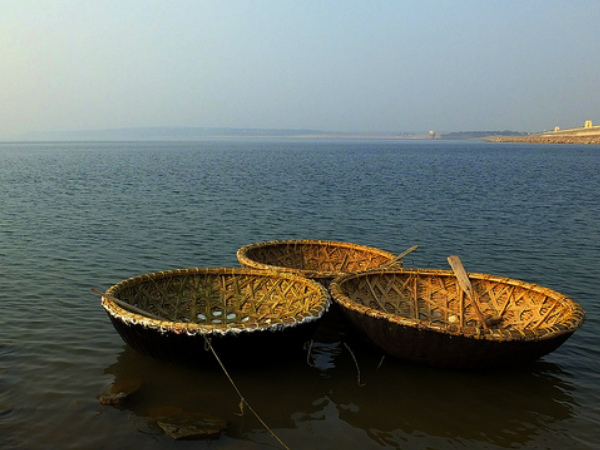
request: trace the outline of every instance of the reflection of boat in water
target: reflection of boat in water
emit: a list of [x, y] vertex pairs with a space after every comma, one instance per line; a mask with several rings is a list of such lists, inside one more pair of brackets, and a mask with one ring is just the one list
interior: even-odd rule
[[214, 364], [214, 358], [209, 349], [214, 349], [219, 357], [231, 364], [255, 363], [281, 359], [302, 350], [304, 344], [311, 336], [330, 303], [328, 294], [322, 285], [294, 274], [246, 269], [197, 268], [166, 271], [143, 275], [125, 280], [111, 287], [102, 297], [102, 304], [123, 340], [142, 353], [161, 359], [191, 364]]
[[[456, 448], [458, 443], [467, 448], [485, 444], [503, 448], [526, 447], [544, 430], [560, 427], [560, 422], [571, 418], [574, 403], [568, 378], [556, 365], [541, 361], [517, 370], [474, 372], [435, 370], [423, 365], [413, 364], [390, 358], [382, 359], [368, 347], [352, 344], [352, 349], [360, 370], [360, 386], [357, 380], [357, 364], [344, 348], [333, 357], [333, 368], [322, 372], [298, 360], [276, 366], [235, 369], [229, 372], [251, 405], [258, 411], [265, 422], [282, 436], [294, 436], [295, 442], [314, 444], [315, 440], [330, 437], [331, 430], [346, 430], [355, 442], [353, 448], [373, 448], [373, 445], [406, 448], [413, 439], [419, 448], [425, 440], [434, 448]], [[115, 380], [136, 378], [143, 387], [122, 405], [136, 429], [159, 437], [163, 433], [149, 425], [157, 412], [176, 409], [223, 418], [229, 425], [222, 435], [228, 439], [270, 441], [265, 435], [262, 425], [247, 413], [240, 417], [239, 399], [224, 375], [218, 371], [169, 364], [140, 354], [126, 345], [115, 361], [104, 371]], [[340, 444], [331, 448], [343, 448]]]
[[345, 317], [374, 344], [386, 353], [396, 357], [438, 366], [464, 368], [513, 365], [536, 359], [555, 350], [571, 336], [584, 322], [584, 310], [573, 300], [555, 291], [526, 282], [485, 274], [467, 274], [458, 270], [393, 269], [389, 270], [378, 270], [349, 274], [336, 279], [331, 286], [331, 295]]
[[[240, 409], [240, 398], [222, 371], [214, 370], [205, 370], [197, 367], [167, 363], [141, 354], [125, 344], [116, 360], [104, 370], [105, 374], [112, 375], [111, 385], [120, 385], [133, 382], [142, 387], [136, 392], [131, 394], [119, 407], [130, 412], [140, 428], [144, 428], [144, 423], [151, 423], [156, 415], [167, 411], [183, 411], [190, 414], [202, 414], [223, 419], [229, 424], [223, 434], [235, 438], [253, 430], [265, 431], [263, 427], [245, 408], [242, 416]], [[309, 415], [319, 410], [318, 402], [325, 396], [327, 384], [321, 373], [302, 361], [293, 359], [286, 364], [263, 366], [255, 366], [250, 370], [241, 367], [229, 370], [230, 375], [244, 395], [245, 400], [260, 413], [261, 418], [272, 428], [296, 429], [295, 417], [299, 414]], [[163, 434], [152, 426], [148, 432], [155, 430], [157, 435]]]
[[[558, 366], [541, 361], [513, 370], [475, 372], [436, 369], [387, 357], [382, 363], [369, 347], [353, 347], [360, 365], [361, 386], [352, 374], [336, 381], [328, 395], [337, 406], [339, 418], [357, 428], [362, 429], [379, 445], [392, 448], [410, 448], [413, 439], [416, 447], [422, 447], [425, 439], [429, 448], [481, 448], [489, 444], [503, 448], [539, 448], [527, 445], [555, 423], [571, 419], [575, 402], [569, 391], [574, 390]], [[348, 369], [353, 361], [347, 361]]]

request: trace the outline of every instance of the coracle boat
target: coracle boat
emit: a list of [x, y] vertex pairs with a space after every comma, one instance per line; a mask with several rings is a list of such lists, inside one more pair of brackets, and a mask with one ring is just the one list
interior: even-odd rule
[[403, 257], [417, 248], [417, 245], [398, 255], [368, 246], [336, 241], [312, 240], [276, 240], [247, 245], [240, 248], [237, 252], [238, 261], [245, 267], [262, 270], [270, 270], [301, 275], [319, 282], [327, 287], [332, 280], [347, 273], [362, 271], [370, 269], [401, 267]]
[[237, 268], [194, 268], [158, 272], [129, 278], [111, 287], [104, 293], [96, 292], [102, 296], [102, 304], [114, 326], [125, 342], [142, 353], [161, 359], [188, 364], [213, 365], [219, 359], [232, 365], [279, 360], [302, 350], [303, 345], [311, 336], [319, 320], [329, 307], [330, 297], [325, 288], [316, 282], [293, 274]]
[[454, 271], [413, 269], [379, 270], [349, 274], [334, 280], [330, 288], [332, 297], [346, 319], [373, 344], [385, 353], [395, 357], [435, 366], [459, 368], [478, 368], [513, 365], [536, 359], [557, 349], [583, 324], [585, 316], [583, 309], [572, 299], [552, 290], [526, 282], [487, 274], [465, 273], [459, 258], [451, 257], [450, 261]]

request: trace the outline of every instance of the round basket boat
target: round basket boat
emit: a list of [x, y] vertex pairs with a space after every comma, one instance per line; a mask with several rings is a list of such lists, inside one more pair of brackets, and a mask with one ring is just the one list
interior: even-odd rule
[[245, 269], [211, 268], [196, 268], [158, 272], [127, 279], [111, 287], [102, 296], [102, 304], [114, 326], [125, 342], [142, 353], [161, 359], [189, 364], [212, 364], [216, 361], [211, 346], [221, 360], [230, 364], [246, 364], [281, 359], [302, 350], [303, 345], [311, 336], [319, 320], [329, 307], [330, 299], [327, 290], [318, 283], [293, 274]]
[[319, 282], [326, 286], [334, 279], [346, 273], [361, 271], [383, 267], [393, 268], [402, 266], [402, 257], [414, 250], [416, 246], [399, 255], [375, 248], [356, 244], [334, 241], [312, 240], [279, 240], [253, 244], [242, 247], [237, 251], [238, 261], [245, 267], [263, 270], [272, 270], [301, 275]]
[[472, 284], [473, 296], [468, 296], [460, 285], [454, 272], [442, 270], [398, 269], [390, 271], [373, 271], [346, 275], [334, 280], [330, 289], [332, 297], [346, 319], [373, 344], [385, 353], [400, 358], [436, 366], [466, 368], [513, 365], [536, 359], [553, 351], [568, 339], [584, 322], [585, 312], [575, 301], [555, 291], [530, 283], [492, 275], [469, 273], [468, 278]]

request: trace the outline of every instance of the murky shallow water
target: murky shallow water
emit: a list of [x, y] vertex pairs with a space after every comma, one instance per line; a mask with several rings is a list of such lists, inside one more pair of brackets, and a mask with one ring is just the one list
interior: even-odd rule
[[[33, 449], [188, 448], [250, 449], [282, 448], [248, 410], [240, 416], [239, 397], [222, 372], [174, 365], [144, 357], [123, 344], [90, 288], [104, 289], [121, 280], [138, 274], [181, 267], [238, 267], [234, 252], [245, 244], [274, 239], [329, 239], [365, 244], [398, 253], [417, 243], [421, 247], [407, 260], [407, 267], [447, 267], [446, 256], [458, 253], [469, 271], [503, 275], [537, 283], [571, 296], [583, 305], [588, 315], [586, 325], [554, 353], [526, 367], [481, 373], [434, 369], [394, 360], [353, 342], [345, 345], [335, 328], [321, 329], [309, 364], [305, 359], [229, 371], [245, 398], [283, 442], [292, 449], [471, 448], [598, 448], [600, 444], [600, 380], [597, 277], [600, 272], [600, 150], [585, 146], [547, 146], [453, 142], [261, 141], [225, 141], [184, 143], [0, 143], [0, 447]], [[176, 443], [153, 424], [150, 417], [167, 407], [213, 415], [228, 420], [228, 426], [218, 439]], [[115, 381], [139, 379], [143, 386], [120, 408], [100, 404], [97, 396]]]

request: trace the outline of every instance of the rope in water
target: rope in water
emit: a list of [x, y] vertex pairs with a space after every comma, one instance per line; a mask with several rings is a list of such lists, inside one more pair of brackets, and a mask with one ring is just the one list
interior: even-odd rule
[[360, 368], [358, 364], [358, 362], [351, 348], [344, 342], [343, 344], [345, 347], [349, 352], [355, 364], [357, 371], [357, 383], [360, 387], [367, 385], [364, 383], [362, 383], [361, 379], [361, 375]]
[[263, 420], [255, 411], [250, 404], [246, 400], [226, 369], [224, 365], [211, 344], [210, 339], [205, 337], [205, 342], [212, 353], [234, 389], [240, 398], [240, 406], [242, 409], [242, 414], [244, 404], [264, 427], [281, 445], [285, 450], [291, 450], [274, 432]]

